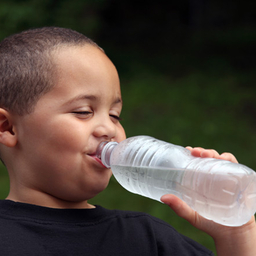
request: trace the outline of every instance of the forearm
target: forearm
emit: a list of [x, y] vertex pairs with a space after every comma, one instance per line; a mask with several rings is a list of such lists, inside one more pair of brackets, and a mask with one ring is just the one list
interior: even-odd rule
[[244, 225], [245, 226], [235, 228], [231, 228], [225, 232], [224, 232], [215, 239], [214, 239], [216, 247], [217, 255], [218, 256], [255, 256], [256, 254], [256, 226], [254, 218], [252, 218], [251, 221]]

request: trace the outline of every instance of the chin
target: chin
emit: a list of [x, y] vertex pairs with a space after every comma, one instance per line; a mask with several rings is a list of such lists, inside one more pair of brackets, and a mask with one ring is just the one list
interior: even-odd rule
[[109, 178], [107, 182], [103, 182], [96, 184], [96, 186], [95, 187], [91, 189], [90, 193], [91, 195], [90, 194], [90, 199], [94, 197], [105, 190], [108, 187], [109, 183]]

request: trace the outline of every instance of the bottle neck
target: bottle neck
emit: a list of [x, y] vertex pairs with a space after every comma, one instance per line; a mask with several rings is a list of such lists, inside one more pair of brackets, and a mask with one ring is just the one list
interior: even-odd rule
[[111, 167], [111, 161], [110, 163], [111, 154], [113, 150], [118, 144], [117, 142], [108, 142], [106, 141], [99, 144], [96, 154], [97, 156], [106, 167], [109, 168]]

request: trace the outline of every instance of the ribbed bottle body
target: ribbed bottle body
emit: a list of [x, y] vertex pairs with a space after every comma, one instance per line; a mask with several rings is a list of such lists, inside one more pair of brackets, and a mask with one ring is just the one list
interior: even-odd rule
[[175, 194], [201, 215], [218, 223], [229, 226], [238, 226], [246, 223], [255, 212], [256, 208], [256, 175], [254, 171], [245, 166], [227, 161], [210, 158], [201, 158], [191, 156], [190, 151], [180, 146], [175, 145], [146, 136], [138, 136], [129, 138], [115, 146], [111, 154], [109, 162], [114, 175], [118, 182], [126, 189], [131, 192], [138, 194], [160, 201], [161, 196], [165, 194]]

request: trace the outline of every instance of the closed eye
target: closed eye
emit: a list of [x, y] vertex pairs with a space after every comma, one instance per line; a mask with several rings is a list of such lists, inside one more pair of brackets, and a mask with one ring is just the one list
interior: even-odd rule
[[72, 114], [74, 114], [77, 118], [82, 119], [87, 119], [93, 116], [93, 112], [87, 111], [73, 111]]
[[71, 113], [76, 114], [87, 115], [92, 114], [92, 112], [86, 111], [75, 111]]
[[111, 115], [109, 116], [119, 121], [123, 120], [122, 119], [122, 118], [116, 115]]

